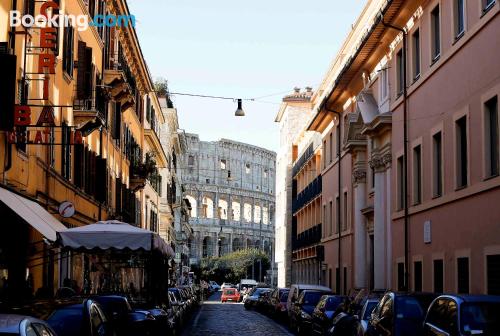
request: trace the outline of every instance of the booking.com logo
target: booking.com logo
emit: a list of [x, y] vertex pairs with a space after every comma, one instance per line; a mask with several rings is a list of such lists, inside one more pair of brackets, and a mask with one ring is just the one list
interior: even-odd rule
[[89, 16], [85, 15], [66, 15], [68, 14], [49, 16], [51, 15], [38, 15], [34, 16], [29, 14], [22, 15], [21, 11], [10, 11], [9, 19], [11, 27], [17, 27], [22, 26], [27, 28], [38, 27], [36, 28], [55, 27], [66, 27], [71, 26], [75, 28], [79, 31], [87, 30], [90, 26], [99, 27], [127, 27], [130, 25], [135, 28], [135, 15], [115, 15], [109, 14], [105, 15], [99, 14], [95, 15], [92, 21], [89, 21]]

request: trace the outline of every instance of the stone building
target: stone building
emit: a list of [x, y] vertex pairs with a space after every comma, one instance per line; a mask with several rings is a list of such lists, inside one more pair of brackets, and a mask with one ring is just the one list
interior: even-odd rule
[[182, 174], [182, 182], [185, 189], [185, 197], [191, 204], [190, 221], [194, 234], [187, 244], [190, 248], [191, 264], [198, 263], [201, 258], [209, 256], [218, 256], [241, 249], [253, 247], [263, 249], [271, 255], [274, 248], [275, 175], [276, 153], [251, 145], [225, 139], [214, 142], [200, 141], [198, 135], [186, 133], [187, 151], [180, 159], [179, 163]]

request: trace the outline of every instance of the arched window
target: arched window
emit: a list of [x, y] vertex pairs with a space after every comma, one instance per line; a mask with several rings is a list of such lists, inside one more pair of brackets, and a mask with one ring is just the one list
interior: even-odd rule
[[236, 202], [232, 202], [232, 220], [236, 221], [240, 221], [241, 219], [240, 210], [240, 203]]
[[202, 204], [202, 217], [205, 218], [213, 218], [214, 213], [212, 212], [214, 211], [213, 207], [214, 207], [212, 199], [208, 197], [203, 197]]
[[254, 208], [254, 222], [256, 223], [260, 223], [261, 219], [261, 207], [257, 205]]
[[203, 239], [203, 246], [202, 255], [204, 258], [213, 256], [213, 250], [211, 237], [208, 237], [208, 236]]
[[252, 205], [248, 203], [244, 203], [244, 219], [247, 223], [251, 222], [252, 214]]
[[190, 215], [190, 217], [197, 217], [197, 202], [195, 198], [189, 195], [185, 196], [185, 197], [189, 202], [191, 206]]
[[218, 213], [218, 218], [226, 220], [228, 219], [228, 204], [226, 200], [220, 199], [219, 202], [217, 211]]
[[234, 238], [233, 241], [233, 251], [237, 251], [242, 249], [242, 243], [240, 239], [238, 238]]
[[269, 211], [267, 207], [263, 207], [262, 210], [262, 220], [263, 224], [269, 224]]

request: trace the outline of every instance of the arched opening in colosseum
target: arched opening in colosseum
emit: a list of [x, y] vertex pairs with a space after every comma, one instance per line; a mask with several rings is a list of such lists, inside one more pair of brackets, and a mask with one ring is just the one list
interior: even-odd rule
[[252, 248], [254, 247], [251, 239], [247, 239], [246, 242], [246, 248]]
[[244, 203], [244, 219], [247, 223], [251, 222], [252, 218], [252, 205], [248, 203]]
[[219, 201], [217, 211], [217, 217], [221, 219], [226, 220], [228, 219], [228, 205], [227, 201], [223, 199], [219, 199]]
[[231, 219], [235, 221], [240, 221], [241, 219], [241, 207], [239, 202], [232, 202], [232, 217]]
[[242, 249], [243, 248], [242, 243], [242, 241], [238, 238], [234, 238], [233, 241], [233, 251], [237, 251]]
[[263, 207], [262, 210], [262, 220], [263, 224], [269, 224], [269, 211], [267, 207]]
[[228, 253], [229, 253], [229, 240], [225, 237], [220, 237], [219, 240], [219, 256], [222, 256]]
[[197, 217], [197, 202], [195, 198], [190, 195], [186, 195], [185, 197], [189, 202], [191, 206], [190, 215], [191, 218]]
[[270, 254], [270, 246], [269, 241], [265, 241], [264, 244], [264, 250], [266, 254]]
[[261, 207], [257, 205], [254, 208], [254, 223], [260, 223], [261, 221]]
[[213, 218], [214, 214], [214, 207], [213, 200], [209, 197], [203, 197], [202, 204], [202, 217], [205, 218]]
[[205, 257], [213, 256], [213, 250], [212, 241], [211, 237], [207, 236], [203, 239], [202, 254], [202, 255], [205, 259]]
[[256, 240], [254, 246], [256, 248], [260, 250], [262, 249], [262, 244], [260, 240]]

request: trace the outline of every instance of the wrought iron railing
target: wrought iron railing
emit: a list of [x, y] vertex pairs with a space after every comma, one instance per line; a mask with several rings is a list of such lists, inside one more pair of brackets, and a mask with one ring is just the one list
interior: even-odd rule
[[306, 188], [299, 193], [292, 203], [292, 212], [295, 213], [298, 211], [319, 195], [322, 191], [322, 177], [320, 174], [316, 179], [311, 182]]
[[292, 250], [297, 250], [309, 246], [319, 243], [321, 241], [322, 233], [322, 224], [320, 223], [305, 231], [293, 237], [292, 242]]

